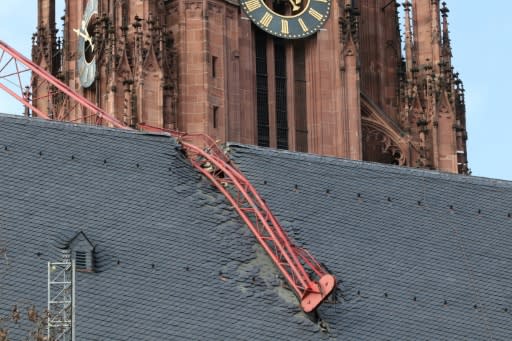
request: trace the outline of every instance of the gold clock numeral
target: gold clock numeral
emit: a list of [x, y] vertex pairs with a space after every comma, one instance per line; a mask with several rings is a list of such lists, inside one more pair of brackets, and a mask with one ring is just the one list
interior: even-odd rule
[[259, 23], [265, 27], [268, 27], [273, 18], [273, 16], [268, 12], [266, 12], [264, 16], [260, 19]]
[[261, 7], [261, 5], [260, 0], [250, 0], [245, 3], [247, 8], [247, 11], [250, 12], [251, 12]]
[[301, 17], [300, 19], [299, 17], [298, 21], [300, 25], [304, 32], [307, 32], [308, 30], [308, 28]]
[[327, 3], [328, 3], [328, 0], [315, 0], [316, 2]]
[[281, 33], [285, 34], [289, 34], [288, 20], [284, 19], [281, 19]]
[[319, 21], [321, 21], [323, 17], [323, 15], [314, 9], [312, 8], [310, 8], [308, 12], [309, 14]]

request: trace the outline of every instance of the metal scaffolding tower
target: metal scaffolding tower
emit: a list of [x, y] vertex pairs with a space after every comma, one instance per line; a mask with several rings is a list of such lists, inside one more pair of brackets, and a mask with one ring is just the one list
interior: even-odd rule
[[48, 262], [48, 341], [75, 341], [74, 324], [74, 314], [75, 310], [74, 306], [75, 298], [75, 268], [74, 261], [71, 261], [68, 255], [63, 262]]

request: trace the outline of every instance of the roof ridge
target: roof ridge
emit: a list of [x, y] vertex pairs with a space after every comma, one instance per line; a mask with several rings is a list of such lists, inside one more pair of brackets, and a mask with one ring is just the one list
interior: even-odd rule
[[19, 115], [6, 114], [0, 113], [0, 124], [8, 123], [9, 124], [13, 124], [28, 125], [38, 127], [43, 127], [46, 129], [57, 129], [61, 130], [64, 129], [69, 131], [84, 132], [91, 134], [110, 134], [114, 136], [124, 137], [127, 136], [133, 137], [134, 135], [139, 136], [158, 136], [170, 138], [170, 135], [165, 133], [153, 133], [143, 132], [133, 129], [122, 129], [103, 126], [92, 125], [75, 122], [59, 121], [49, 120], [33, 117], [27, 117]]
[[286, 158], [333, 164], [339, 164], [346, 167], [357, 168], [382, 172], [394, 173], [395, 174], [400, 173], [410, 176], [418, 176], [428, 178], [442, 179], [447, 181], [497, 187], [512, 188], [512, 181], [501, 179], [497, 179], [478, 176], [469, 176], [445, 172], [437, 170], [433, 170], [385, 164], [376, 162], [348, 159], [339, 157], [329, 156], [271, 148], [251, 145], [234, 142], [227, 142], [230, 147], [249, 151], [254, 153], [272, 155], [279, 155], [280, 158]]

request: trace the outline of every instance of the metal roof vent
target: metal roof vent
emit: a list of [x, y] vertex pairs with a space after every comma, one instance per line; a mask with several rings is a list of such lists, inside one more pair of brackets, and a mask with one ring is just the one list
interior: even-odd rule
[[94, 251], [95, 247], [92, 243], [87, 237], [84, 232], [81, 231], [70, 240], [68, 249], [70, 253], [71, 258], [75, 260], [75, 267], [76, 271], [89, 272], [94, 272]]

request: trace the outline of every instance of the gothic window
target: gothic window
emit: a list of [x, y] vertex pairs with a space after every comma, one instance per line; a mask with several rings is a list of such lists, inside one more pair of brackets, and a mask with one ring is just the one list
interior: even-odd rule
[[277, 149], [288, 149], [288, 121], [287, 117], [288, 113], [287, 106], [287, 86], [286, 63], [286, 53], [284, 40], [279, 38], [274, 38], [275, 73], [276, 99], [276, 107]]
[[295, 42], [293, 52], [294, 60], [294, 93], [295, 115], [295, 132], [296, 140], [295, 151], [306, 152], [308, 151], [308, 140], [307, 117], [306, 85], [305, 70], [306, 67], [305, 62], [305, 48], [303, 42]]
[[218, 128], [218, 112], [219, 107], [217, 106], [213, 106], [212, 111], [212, 118], [213, 128]]
[[212, 78], [216, 78], [217, 72], [217, 64], [218, 58], [216, 56], [212, 56], [211, 66], [211, 70]]
[[256, 30], [255, 35], [256, 73], [256, 86], [257, 126], [257, 132], [258, 134], [257, 139], [258, 145], [268, 147], [269, 145], [269, 121], [268, 98], [268, 85], [267, 62], [267, 50], [266, 46], [267, 42], [267, 36], [262, 30]]

